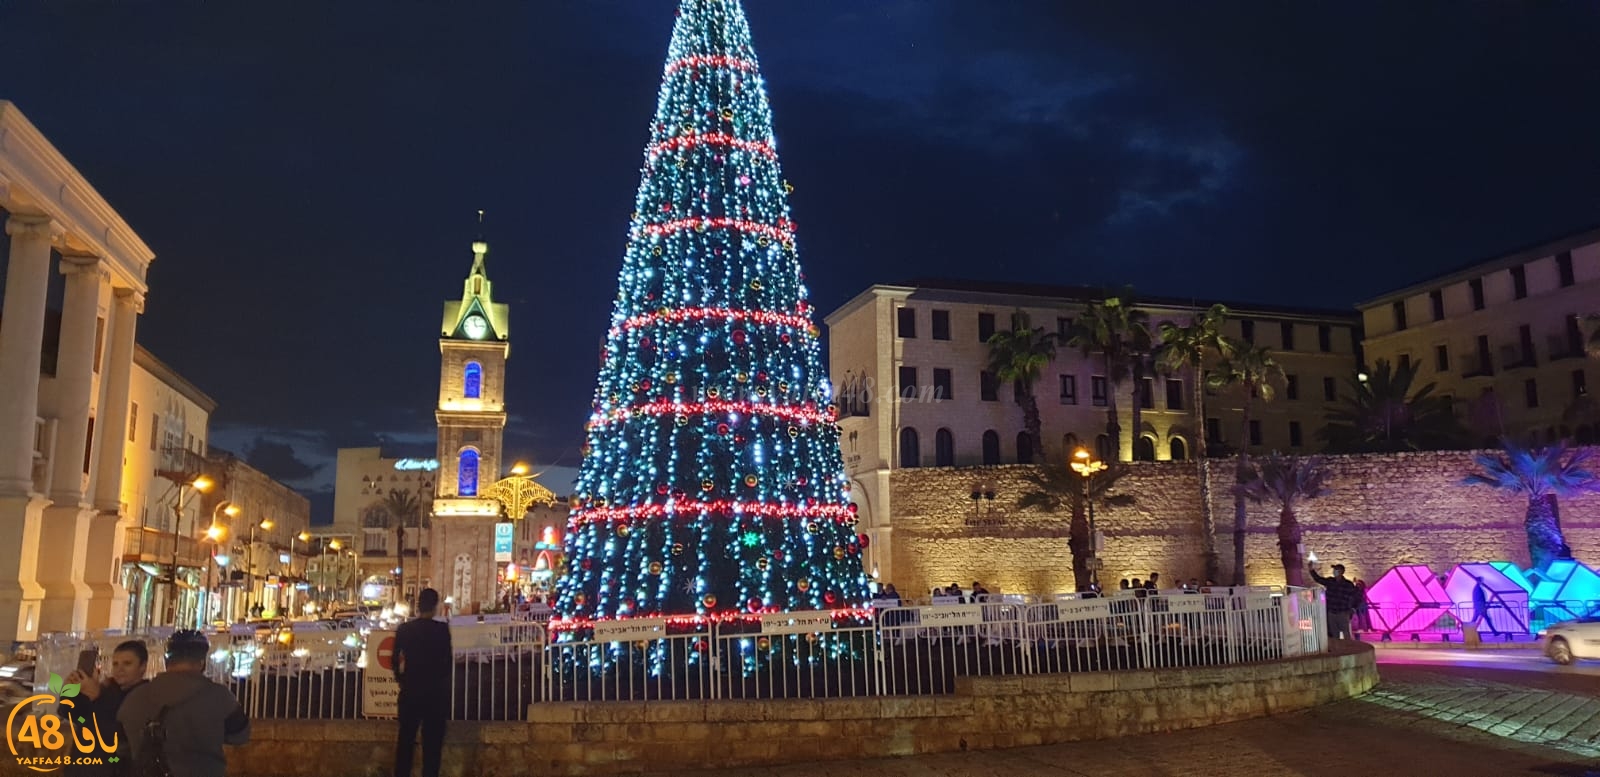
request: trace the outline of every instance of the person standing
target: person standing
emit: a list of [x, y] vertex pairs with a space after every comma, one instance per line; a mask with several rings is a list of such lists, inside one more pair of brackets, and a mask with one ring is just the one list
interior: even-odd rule
[[[84, 728], [97, 732], [97, 737], [104, 744], [117, 743], [116, 752], [120, 761], [132, 757], [127, 735], [118, 725], [118, 714], [123, 702], [131, 691], [145, 683], [148, 664], [148, 648], [143, 641], [130, 640], [118, 644], [113, 652], [110, 675], [102, 676], [97, 673], [86, 674], [76, 669], [65, 678], [65, 683], [79, 685], [81, 690], [72, 707], [61, 706], [57, 713], [69, 719], [69, 728], [75, 718], [85, 718]], [[90, 765], [73, 762], [66, 765], [63, 773], [69, 777], [76, 775], [108, 775], [120, 773], [115, 764], [109, 763]]]
[[450, 694], [453, 665], [451, 638], [448, 625], [434, 619], [439, 603], [439, 594], [435, 589], [425, 588], [418, 594], [416, 618], [398, 627], [394, 640], [393, 659], [395, 677], [400, 689], [398, 704], [399, 728], [395, 759], [395, 777], [411, 777], [417, 734], [420, 727], [423, 753], [422, 777], [437, 777], [440, 773], [444, 733], [451, 702]]
[[225, 745], [242, 745], [250, 741], [250, 722], [230, 690], [210, 680], [203, 674], [210, 650], [208, 639], [198, 631], [189, 630], [173, 633], [166, 650], [166, 672], [132, 690], [122, 704], [117, 717], [132, 747], [134, 767], [162, 759], [172, 774], [187, 777], [226, 777]]
[[1312, 578], [1325, 588], [1328, 635], [1333, 638], [1353, 639], [1354, 635], [1351, 631], [1351, 620], [1361, 597], [1353, 582], [1345, 577], [1345, 567], [1339, 563], [1332, 566], [1333, 577], [1321, 576], [1314, 565], [1308, 565]]

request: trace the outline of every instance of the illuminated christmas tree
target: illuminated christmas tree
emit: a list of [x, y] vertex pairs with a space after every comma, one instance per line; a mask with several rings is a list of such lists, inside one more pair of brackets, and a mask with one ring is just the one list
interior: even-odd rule
[[869, 597], [853, 507], [848, 500], [830, 387], [821, 361], [819, 336], [797, 259], [795, 233], [775, 149], [768, 99], [738, 0], [682, 0], [672, 36], [600, 372], [566, 545], [568, 571], [558, 584], [557, 609], [570, 629], [598, 619], [662, 616], [698, 623], [758, 617], [758, 613], [828, 609], [853, 617]]

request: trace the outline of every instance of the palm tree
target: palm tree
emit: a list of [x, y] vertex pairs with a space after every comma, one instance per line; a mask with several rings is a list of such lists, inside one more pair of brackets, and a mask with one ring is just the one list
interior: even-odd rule
[[1043, 461], [1041, 422], [1034, 388], [1042, 376], [1042, 371], [1053, 360], [1058, 344], [1056, 333], [1047, 333], [1043, 327], [1031, 328], [1028, 315], [1020, 310], [1013, 314], [1012, 330], [994, 333], [988, 340], [989, 354], [988, 369], [1000, 383], [1011, 382], [1021, 389], [1014, 397], [1023, 410], [1025, 430], [1030, 439], [1035, 461]]
[[1216, 522], [1210, 499], [1208, 453], [1204, 429], [1205, 365], [1213, 359], [1229, 357], [1239, 349], [1239, 344], [1222, 334], [1222, 327], [1230, 312], [1224, 305], [1216, 304], [1193, 318], [1188, 326], [1181, 327], [1165, 321], [1159, 327], [1160, 344], [1155, 353], [1155, 363], [1159, 372], [1169, 375], [1181, 375], [1185, 370], [1190, 373], [1191, 411], [1198, 424], [1192, 438], [1199, 475], [1202, 519], [1202, 552], [1206, 579], [1215, 580], [1220, 578], [1219, 560], [1215, 542]]
[[1331, 453], [1387, 452], [1452, 449], [1465, 445], [1468, 434], [1457, 418], [1450, 399], [1433, 395], [1435, 384], [1430, 382], [1413, 392], [1412, 387], [1418, 372], [1415, 366], [1402, 363], [1397, 370], [1386, 360], [1379, 359], [1370, 374], [1359, 370], [1346, 381], [1351, 393], [1340, 397], [1340, 403], [1326, 413], [1327, 424], [1317, 433]]
[[416, 492], [402, 489], [390, 489], [382, 502], [384, 508], [394, 520], [397, 535], [398, 585], [397, 602], [406, 600], [404, 560], [405, 548], [405, 528], [420, 511], [420, 498]]
[[1076, 590], [1086, 590], [1093, 576], [1086, 561], [1092, 556], [1092, 542], [1087, 517], [1088, 504], [1104, 507], [1131, 506], [1137, 501], [1133, 495], [1109, 493], [1118, 480], [1128, 474], [1128, 467], [1115, 462], [1108, 462], [1108, 468], [1086, 479], [1064, 465], [1038, 467], [1023, 477], [1032, 488], [1024, 492], [1017, 502], [1019, 508], [1033, 508], [1052, 513], [1070, 509], [1069, 542]]
[[[1224, 360], [1216, 373], [1208, 378], [1208, 384], [1216, 387], [1229, 386], [1237, 388], [1244, 394], [1240, 443], [1236, 459], [1236, 485], [1245, 482], [1249, 471], [1248, 451], [1250, 442], [1249, 433], [1253, 404], [1258, 399], [1266, 403], [1274, 398], [1277, 384], [1285, 380], [1284, 372], [1266, 348], [1247, 344]], [[1233, 585], [1245, 585], [1245, 541], [1247, 526], [1247, 512], [1244, 493], [1235, 488], [1234, 562]]]
[[1600, 478], [1590, 466], [1596, 463], [1595, 450], [1588, 448], [1569, 448], [1564, 441], [1543, 448], [1525, 448], [1509, 438], [1502, 438], [1503, 452], [1478, 454], [1473, 458], [1482, 470], [1468, 475], [1462, 482], [1467, 485], [1481, 485], [1526, 496], [1528, 502], [1524, 522], [1532, 568], [1542, 573], [1552, 561], [1573, 556], [1560, 528], [1558, 497], [1586, 493], [1600, 492]]
[[1287, 585], [1303, 587], [1305, 570], [1301, 550], [1302, 534], [1295, 510], [1300, 502], [1320, 497], [1332, 492], [1327, 483], [1331, 478], [1321, 457], [1285, 457], [1274, 453], [1251, 468], [1248, 478], [1236, 486], [1236, 492], [1255, 503], [1269, 502], [1279, 506], [1278, 543]]
[[[1117, 411], [1116, 390], [1130, 372], [1130, 355], [1135, 351], [1136, 329], [1142, 329], [1147, 342], [1149, 335], [1143, 311], [1134, 311], [1118, 297], [1111, 297], [1101, 302], [1090, 302], [1074, 326], [1067, 345], [1080, 349], [1085, 358], [1098, 354], [1102, 360], [1107, 386], [1107, 431], [1112, 447], [1107, 459], [1120, 459], [1120, 422]], [[1137, 423], [1141, 418], [1137, 394], [1133, 416], [1136, 423], [1134, 434], [1138, 434]]]

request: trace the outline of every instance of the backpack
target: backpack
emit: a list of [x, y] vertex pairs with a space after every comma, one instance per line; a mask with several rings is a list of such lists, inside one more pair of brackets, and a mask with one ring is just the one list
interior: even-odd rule
[[144, 728], [137, 756], [130, 772], [131, 777], [174, 777], [165, 752], [166, 737], [165, 718], [172, 705], [162, 707], [154, 718], [147, 722]]

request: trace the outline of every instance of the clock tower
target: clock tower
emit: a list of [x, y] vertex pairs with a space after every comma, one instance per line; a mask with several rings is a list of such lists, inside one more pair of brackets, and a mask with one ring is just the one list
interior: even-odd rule
[[472, 244], [474, 259], [460, 299], [445, 302], [440, 334], [441, 371], [436, 411], [438, 472], [430, 554], [431, 585], [452, 602], [454, 613], [466, 613], [493, 602], [497, 588], [493, 528], [500, 513], [500, 503], [487, 495], [500, 476], [503, 432], [507, 417], [504, 404], [505, 366], [509, 353], [509, 305], [493, 302], [485, 265], [488, 244], [480, 239]]

